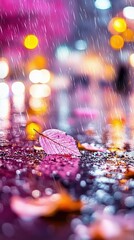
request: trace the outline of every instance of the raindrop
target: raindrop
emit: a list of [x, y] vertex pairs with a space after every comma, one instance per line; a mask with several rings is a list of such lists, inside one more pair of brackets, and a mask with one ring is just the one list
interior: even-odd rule
[[134, 207], [134, 197], [132, 196], [128, 196], [125, 200], [125, 205], [130, 208]]

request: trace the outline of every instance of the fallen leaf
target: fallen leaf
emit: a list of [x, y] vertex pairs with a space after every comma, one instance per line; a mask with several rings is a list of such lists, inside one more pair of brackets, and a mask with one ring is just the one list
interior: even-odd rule
[[56, 212], [60, 211], [69, 212], [80, 211], [82, 205], [81, 201], [73, 199], [69, 194], [64, 191], [61, 191], [61, 193], [57, 193], [50, 195], [52, 196], [47, 196], [36, 199], [30, 198], [24, 198], [17, 196], [13, 196], [11, 199], [10, 205], [12, 210], [21, 218], [26, 219], [26, 218], [30, 218], [42, 216], [48, 217], [53, 216]]
[[63, 191], [62, 192], [60, 196], [59, 203], [59, 210], [67, 212], [71, 212], [80, 211], [81, 208], [83, 204], [82, 203], [80, 200], [74, 200], [71, 195], [67, 194], [67, 192]]
[[134, 178], [134, 167], [130, 166], [132, 167], [129, 167], [125, 173], [125, 177], [128, 178]]
[[17, 196], [13, 196], [11, 199], [11, 203], [10, 204], [11, 208], [19, 217], [24, 218], [29, 218], [41, 216], [49, 216], [53, 215], [56, 210], [57, 212], [57, 201], [53, 199], [50, 197], [38, 198], [40, 199], [25, 198], [25, 199], [21, 197]]
[[67, 134], [63, 131], [56, 129], [49, 129], [43, 132], [44, 133], [39, 133], [39, 141], [41, 146], [47, 154], [53, 154], [66, 155], [77, 156], [81, 156], [81, 155], [77, 147], [75, 139], [71, 136]]

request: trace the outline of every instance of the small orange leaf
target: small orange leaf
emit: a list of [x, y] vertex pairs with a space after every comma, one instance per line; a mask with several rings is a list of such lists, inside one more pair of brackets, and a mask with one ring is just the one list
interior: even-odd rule
[[82, 205], [81, 201], [73, 199], [72, 196], [67, 193], [63, 191], [61, 191], [61, 193], [52, 194], [51, 196], [43, 197], [37, 199], [29, 198], [24, 198], [17, 196], [12, 197], [11, 200], [10, 204], [11, 208], [19, 217], [24, 218], [30, 218], [42, 216], [49, 217], [54, 215], [57, 211], [72, 212], [76, 211], [80, 211]]
[[134, 167], [129, 167], [126, 172], [125, 175], [126, 178], [134, 178]]
[[59, 208], [60, 210], [69, 212], [80, 211], [80, 210], [82, 206], [82, 202], [79, 200], [77, 200], [73, 199], [71, 195], [70, 195], [66, 192], [62, 192], [60, 196], [61, 196], [59, 202]]

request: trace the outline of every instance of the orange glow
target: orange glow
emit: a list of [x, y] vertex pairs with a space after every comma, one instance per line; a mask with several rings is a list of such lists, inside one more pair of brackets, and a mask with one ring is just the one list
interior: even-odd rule
[[38, 55], [29, 60], [26, 64], [26, 70], [28, 73], [33, 70], [35, 69], [39, 69], [38, 70], [46, 68], [47, 64], [47, 61], [45, 57], [41, 55]]
[[34, 35], [27, 35], [24, 40], [24, 46], [28, 49], [33, 49], [37, 47], [38, 45], [38, 38]]
[[126, 29], [126, 31], [122, 33], [122, 36], [125, 42], [133, 42], [134, 40], [134, 31], [133, 31], [130, 29]]
[[119, 118], [115, 117], [117, 118], [112, 118], [108, 121], [113, 125], [116, 126], [120, 126], [120, 127], [124, 126], [125, 122], [125, 119], [123, 118]]
[[119, 49], [123, 48], [124, 44], [124, 42], [123, 38], [119, 35], [115, 35], [111, 37], [110, 40], [110, 44], [112, 48], [116, 50], [121, 50]]
[[108, 81], [112, 81], [114, 79], [115, 75], [115, 70], [113, 66], [109, 64], [105, 66], [105, 77], [107, 80]]
[[40, 55], [36, 55], [38, 56], [35, 56], [33, 60], [36, 68], [38, 69], [42, 69], [43, 68], [47, 65], [47, 61], [44, 56]]
[[36, 131], [41, 132], [42, 131], [42, 127], [37, 123], [33, 122], [29, 123], [28, 123], [26, 127], [26, 131], [27, 137], [29, 140], [35, 140], [37, 138], [37, 134]]
[[81, 65], [80, 67], [85, 74], [87, 74], [91, 75], [91, 76], [96, 78], [100, 78], [100, 76], [104, 76], [104, 61], [97, 55], [91, 53], [89, 54], [84, 56], [82, 63], [81, 61]]
[[111, 145], [111, 146], [114, 150], [123, 148], [125, 141], [125, 118], [121, 117], [122, 116], [118, 117], [114, 116], [116, 117], [112, 117], [109, 121], [110, 125], [109, 126], [109, 137]]
[[29, 103], [29, 105], [34, 112], [38, 114], [43, 114], [47, 111], [48, 107], [46, 102], [41, 98], [40, 99], [36, 98], [30, 98]]
[[115, 18], [113, 22], [113, 27], [116, 32], [121, 33], [125, 31], [127, 27], [127, 25], [125, 19], [121, 18]]

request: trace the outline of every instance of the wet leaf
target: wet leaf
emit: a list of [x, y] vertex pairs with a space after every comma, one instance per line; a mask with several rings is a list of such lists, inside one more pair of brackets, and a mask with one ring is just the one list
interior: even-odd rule
[[39, 133], [39, 141], [41, 146], [47, 154], [53, 154], [66, 155], [79, 156], [81, 155], [76, 145], [76, 143], [75, 139], [71, 136], [60, 130], [56, 129], [49, 129], [43, 132], [44, 133]]
[[52, 196], [47, 196], [36, 199], [30, 198], [24, 198], [17, 196], [12, 197], [10, 205], [12, 210], [21, 218], [30, 218], [42, 216], [49, 217], [55, 215], [55, 213], [59, 211], [70, 212], [78, 211], [81, 209], [82, 205], [81, 201], [73, 199], [71, 195], [64, 191], [61, 191], [61, 193], [57, 193], [50, 195]]
[[57, 201], [53, 199], [50, 197], [46, 197], [37, 199], [27, 198], [24, 199], [24, 198], [17, 196], [15, 196], [11, 198], [11, 202], [10, 204], [11, 208], [19, 217], [24, 218], [31, 218], [41, 216], [49, 216], [53, 215], [56, 210], [57, 212]]

